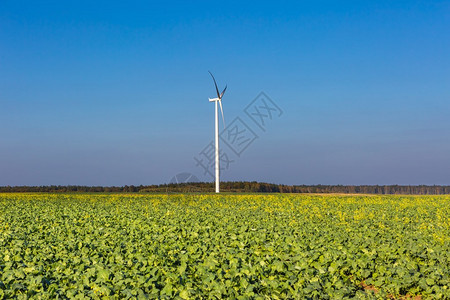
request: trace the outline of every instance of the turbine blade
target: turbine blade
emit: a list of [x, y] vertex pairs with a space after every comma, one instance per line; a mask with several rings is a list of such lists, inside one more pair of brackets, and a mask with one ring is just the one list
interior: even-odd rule
[[225, 129], [226, 127], [224, 117], [222, 103], [220, 99], [219, 101], [220, 108], [221, 110], [222, 118], [224, 126]]
[[225, 92], [227, 88], [227, 84], [224, 89], [220, 95], [219, 99], [220, 98], [221, 99]]
[[216, 81], [213, 75], [210, 71], [208, 71], [213, 79], [215, 86], [218, 98], [219, 97], [220, 99], [220, 96]]

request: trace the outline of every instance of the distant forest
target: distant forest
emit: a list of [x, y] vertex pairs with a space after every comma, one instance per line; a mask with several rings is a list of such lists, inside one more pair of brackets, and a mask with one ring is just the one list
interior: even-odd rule
[[[435, 195], [450, 194], [450, 186], [443, 186], [435, 185], [433, 186], [421, 185], [414, 186], [410, 185], [362, 185], [358, 186], [348, 185], [285, 185], [255, 182], [221, 182], [221, 192], [240, 193], [329, 193], [368, 194], [405, 194], [428, 195]], [[0, 187], [0, 192], [37, 192], [60, 193], [74, 192], [75, 193], [108, 193], [112, 192], [117, 193], [209, 193], [214, 192], [214, 183], [208, 182], [199, 182], [197, 183], [191, 183], [171, 184], [130, 186], [126, 185], [121, 187], [83, 186], [4, 186]]]

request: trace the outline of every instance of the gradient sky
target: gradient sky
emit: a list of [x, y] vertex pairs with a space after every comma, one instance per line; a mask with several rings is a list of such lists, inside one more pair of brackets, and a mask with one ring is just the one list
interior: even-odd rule
[[[239, 116], [259, 136], [223, 173], [223, 180], [245, 180], [292, 184], [450, 184], [450, 1], [195, 1], [36, 1], [2, 0], [0, 5], [0, 185], [121, 185], [157, 184], [167, 182], [177, 173], [190, 172], [202, 180], [208, 180], [193, 159], [213, 139], [214, 105], [207, 100], [214, 95], [214, 87], [207, 71], [212, 70], [221, 88], [229, 84], [223, 101], [227, 123]], [[270, 120], [264, 133], [245, 115], [244, 109], [263, 90], [283, 111], [281, 117]]]

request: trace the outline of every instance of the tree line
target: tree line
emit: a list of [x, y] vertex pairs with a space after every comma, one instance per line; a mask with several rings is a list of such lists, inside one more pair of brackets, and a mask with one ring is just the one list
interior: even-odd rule
[[[450, 186], [432, 185], [434, 186], [424, 185], [289, 185], [254, 182], [234, 181], [236, 182], [221, 182], [221, 191], [225, 192], [246, 193], [327, 193], [366, 194], [405, 194], [428, 195], [435, 195], [450, 194]], [[164, 184], [156, 185], [127, 185], [119, 187], [115, 186], [106, 187], [100, 186], [58, 186], [54, 185], [48, 186], [0, 186], [0, 192], [4, 193], [9, 192], [33, 192], [56, 193], [207, 193], [214, 192], [214, 183], [210, 182], [198, 182], [196, 183]]]

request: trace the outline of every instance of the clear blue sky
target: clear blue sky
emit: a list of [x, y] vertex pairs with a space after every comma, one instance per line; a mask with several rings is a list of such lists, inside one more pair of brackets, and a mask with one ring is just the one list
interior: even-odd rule
[[[204, 180], [208, 180], [193, 159], [213, 138], [213, 105], [207, 99], [214, 96], [214, 87], [207, 71], [212, 70], [221, 88], [227, 83], [229, 88], [223, 99], [225, 118], [228, 123], [238, 116], [259, 136], [223, 173], [223, 180], [251, 180], [291, 184], [450, 184], [450, 1], [206, 1], [38, 1], [2, 0], [0, 6], [0, 185], [133, 185], [165, 183], [177, 173], [190, 172]], [[244, 109], [263, 90], [283, 111], [282, 115], [270, 121], [264, 133], [245, 114]]]

